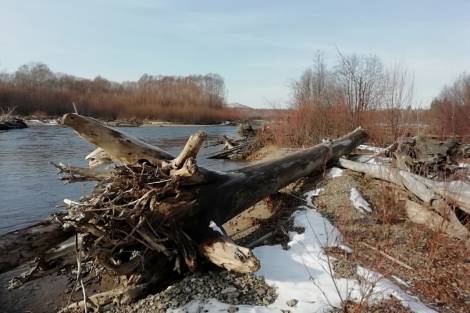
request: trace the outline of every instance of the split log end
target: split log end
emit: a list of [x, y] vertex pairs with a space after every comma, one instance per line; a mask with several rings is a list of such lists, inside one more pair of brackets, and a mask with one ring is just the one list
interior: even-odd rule
[[227, 239], [221, 237], [214, 240], [211, 240], [201, 245], [200, 248], [201, 253], [212, 263], [227, 270], [242, 273], [250, 273], [255, 272], [260, 269], [260, 263], [249, 248], [240, 246]]

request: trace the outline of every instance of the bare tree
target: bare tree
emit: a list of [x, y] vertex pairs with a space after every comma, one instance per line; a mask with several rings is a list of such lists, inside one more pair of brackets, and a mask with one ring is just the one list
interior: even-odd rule
[[401, 128], [403, 121], [404, 108], [410, 106], [413, 99], [414, 87], [414, 79], [403, 65], [399, 63], [396, 63], [385, 71], [384, 80], [384, 91], [382, 103], [386, 113], [387, 123], [394, 141], [397, 139], [401, 132]]
[[445, 86], [438, 97], [434, 99], [431, 105], [431, 113], [434, 120], [433, 124], [437, 126], [436, 130], [443, 136], [467, 136], [470, 132], [470, 74], [462, 73], [451, 86]]
[[305, 105], [319, 107], [327, 107], [337, 103], [338, 89], [334, 75], [328, 68], [324, 60], [324, 55], [322, 51], [317, 51], [314, 58], [313, 65], [305, 70], [300, 79], [292, 84], [293, 96], [293, 102], [294, 106], [301, 106]]
[[338, 52], [340, 56], [340, 61], [336, 71], [339, 82], [343, 90], [346, 102], [351, 111], [352, 117], [352, 122], [355, 127], [360, 124], [361, 113], [378, 107], [383, 95], [383, 89], [384, 73], [383, 64], [377, 56], [359, 56], [355, 54], [346, 56]]

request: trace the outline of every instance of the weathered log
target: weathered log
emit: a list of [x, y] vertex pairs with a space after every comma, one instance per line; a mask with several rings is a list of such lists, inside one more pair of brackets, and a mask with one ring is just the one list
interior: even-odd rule
[[[206, 217], [200, 221], [202, 225], [208, 225], [210, 219], [220, 225], [255, 203], [292, 182], [313, 172], [323, 170], [328, 162], [350, 152], [358, 145], [364, 142], [367, 138], [366, 132], [360, 128], [327, 144], [321, 144], [286, 156], [280, 159], [262, 163], [226, 173], [215, 172], [198, 167], [198, 171], [204, 174], [206, 183], [197, 186], [198, 190], [193, 190], [200, 196], [192, 210], [196, 212], [202, 211]], [[168, 164], [175, 160], [171, 155], [162, 150], [104, 125], [93, 119], [74, 114], [66, 114], [63, 119], [64, 123], [75, 129], [80, 136], [101, 148], [115, 161], [126, 164], [134, 164], [140, 161], [145, 160], [159, 164]]]
[[108, 154], [102, 149], [101, 148], [97, 148], [90, 153], [84, 158], [88, 161], [89, 167], [92, 168], [96, 167], [100, 165], [107, 165], [112, 163], [112, 161]]
[[222, 236], [216, 239], [210, 240], [199, 247], [201, 252], [209, 261], [218, 266], [231, 271], [242, 273], [248, 273], [257, 271], [260, 267], [260, 264], [249, 248], [242, 247], [236, 244], [231, 240]]
[[[213, 237], [208, 228], [200, 225], [208, 225], [211, 220], [221, 225], [252, 205], [292, 182], [313, 172], [323, 170], [328, 162], [350, 152], [358, 145], [366, 141], [367, 135], [364, 130], [358, 129], [351, 133], [328, 144], [323, 144], [291, 154], [280, 159], [263, 163], [226, 173], [215, 172], [195, 166], [194, 158], [205, 136], [201, 133], [191, 137], [179, 157], [174, 158], [162, 150], [110, 128], [93, 119], [74, 114], [66, 114], [63, 119], [64, 123], [75, 129], [79, 135], [102, 149], [113, 161], [129, 165], [144, 161], [167, 168], [178, 168], [169, 172], [171, 176], [186, 179], [191, 187], [191, 193], [198, 196], [189, 205], [175, 204], [179, 212], [185, 211], [180, 222], [195, 240], [202, 242]], [[171, 208], [172, 204], [160, 206], [160, 213], [165, 214], [172, 214], [176, 210]]]
[[[141, 273], [146, 281], [156, 273], [171, 273], [173, 267], [179, 271], [196, 267], [199, 256], [203, 256], [212, 263], [230, 270], [242, 272], [251, 272], [259, 269], [259, 263], [249, 249], [238, 246], [208, 226], [212, 223], [221, 225], [259, 201], [298, 179], [316, 172], [324, 171], [329, 163], [348, 153], [368, 138], [365, 130], [357, 129], [344, 137], [267, 162], [228, 172], [217, 172], [197, 166], [195, 158], [205, 136], [201, 133], [192, 136], [178, 157], [174, 158], [163, 150], [111, 129], [95, 120], [75, 114], [67, 114], [63, 119], [65, 123], [73, 128], [84, 138], [98, 146], [113, 162], [125, 165], [116, 167], [112, 177], [97, 185], [96, 196], [90, 196], [86, 202], [73, 206], [63, 222], [88, 235], [86, 241], [91, 245], [90, 256], [95, 255], [102, 265], [113, 269], [113, 263], [128, 269], [140, 264]], [[142, 254], [142, 262], [119, 255], [120, 250], [113, 247], [125, 247], [129, 243]], [[164, 266], [154, 267], [159, 261], [167, 260]], [[123, 198], [130, 199], [123, 202]]]
[[151, 163], [157, 165], [161, 165], [163, 161], [175, 159], [172, 155], [154, 146], [144, 142], [134, 137], [124, 134], [118, 130], [106, 126], [94, 119], [88, 117], [86, 118], [76, 114], [65, 114], [61, 123], [72, 127], [81, 137], [104, 150], [114, 162], [126, 164], [135, 164], [142, 160], [146, 160]]
[[223, 146], [222, 150], [213, 153], [208, 156], [209, 159], [231, 159], [233, 160], [242, 159], [248, 154], [253, 151], [253, 150], [257, 146], [253, 144], [256, 142], [255, 138], [250, 137], [246, 137], [241, 139], [235, 140], [231, 139], [224, 135], [221, 142]]
[[235, 141], [229, 138], [225, 135], [222, 136], [224, 145], [223, 149], [225, 150], [227, 149], [231, 149], [235, 147], [235, 146], [239, 144]]
[[62, 163], [56, 164], [58, 163], [50, 162], [52, 165], [58, 169], [59, 174], [63, 173], [68, 174], [67, 180], [73, 181], [90, 180], [100, 180], [110, 176], [112, 169], [105, 167], [100, 168], [96, 167], [90, 168], [84, 168], [72, 166], [68, 166]]
[[408, 190], [428, 205], [435, 207], [435, 202], [444, 199], [459, 207], [463, 211], [470, 215], [470, 185], [462, 181], [452, 181], [444, 182], [434, 181], [406, 171], [390, 167], [377, 164], [368, 164], [356, 162], [340, 158], [339, 162], [342, 167], [355, 171], [367, 174], [372, 177], [393, 183], [404, 189]]
[[448, 213], [447, 219], [442, 217], [438, 214], [429, 209], [422, 205], [414, 201], [407, 200], [405, 206], [406, 212], [409, 219], [413, 222], [417, 224], [421, 224], [435, 231], [440, 231], [444, 232], [453, 237], [466, 241], [470, 238], [470, 234], [467, 228], [460, 223], [456, 216], [454, 212], [450, 211]]
[[173, 168], [181, 168], [186, 161], [191, 158], [195, 158], [201, 147], [204, 141], [207, 137], [207, 133], [200, 131], [192, 135], [191, 135], [183, 149], [179, 155], [170, 163]]

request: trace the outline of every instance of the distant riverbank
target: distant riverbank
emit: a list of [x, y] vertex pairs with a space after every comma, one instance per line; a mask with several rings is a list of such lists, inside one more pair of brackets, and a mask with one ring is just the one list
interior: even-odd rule
[[26, 123], [21, 119], [17, 118], [4, 118], [0, 117], [0, 130], [4, 130], [19, 129], [26, 128], [28, 127]]
[[[109, 126], [114, 127], [192, 127], [223, 126], [235, 126], [239, 124], [238, 122], [226, 121], [221, 123], [207, 124], [188, 124], [176, 122], [167, 121], [151, 120], [144, 120], [135, 119], [131, 120], [99, 120], [103, 123]], [[25, 123], [29, 126], [41, 126], [60, 125], [61, 117], [54, 116], [46, 117], [27, 116], [23, 117]]]

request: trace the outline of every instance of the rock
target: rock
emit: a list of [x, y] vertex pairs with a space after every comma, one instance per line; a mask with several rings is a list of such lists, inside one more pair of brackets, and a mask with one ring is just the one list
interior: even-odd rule
[[224, 294], [236, 292], [238, 290], [235, 287], [231, 286], [229, 287], [228, 287], [222, 290], [221, 293]]
[[239, 308], [238, 310], [238, 307], [234, 306], [230, 306], [227, 311], [227, 312], [232, 313], [238, 312]]
[[298, 301], [297, 299], [291, 299], [290, 301], [289, 299], [286, 303], [289, 307], [293, 307], [297, 305]]

